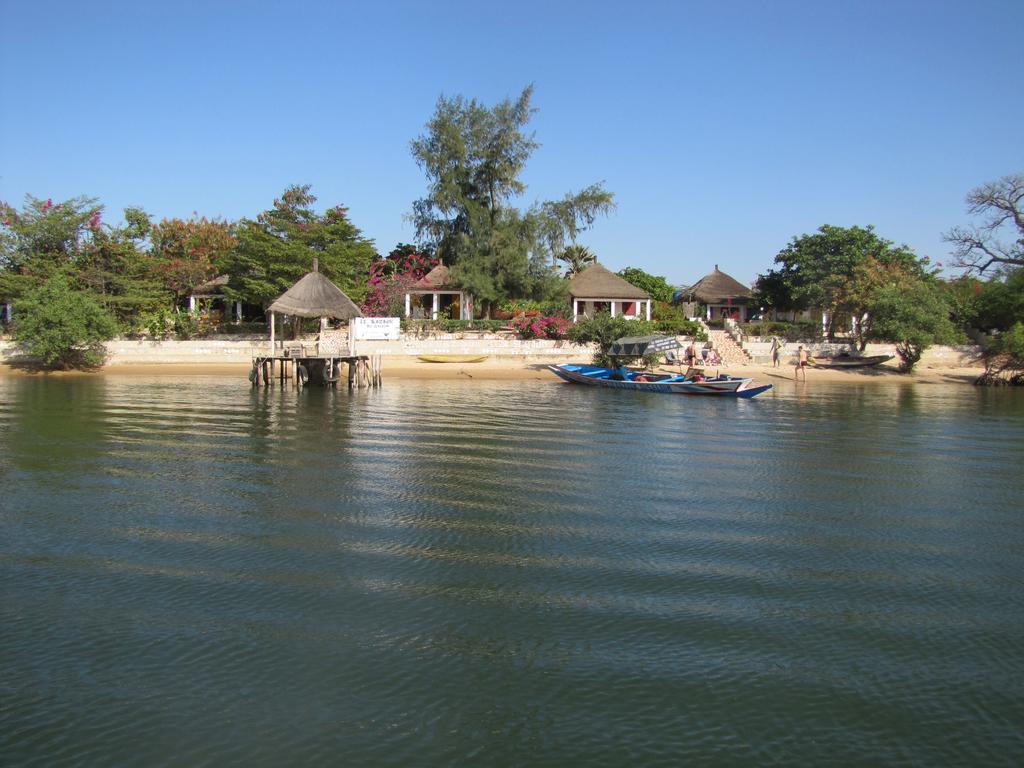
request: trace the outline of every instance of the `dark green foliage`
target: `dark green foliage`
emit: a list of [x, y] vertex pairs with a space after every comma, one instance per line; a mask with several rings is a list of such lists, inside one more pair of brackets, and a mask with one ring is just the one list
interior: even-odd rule
[[1024, 322], [1024, 268], [1018, 268], [994, 275], [984, 282], [974, 277], [965, 276], [943, 284], [943, 293], [951, 309], [951, 318], [958, 329], [967, 331], [976, 330], [988, 333], [996, 333], [1007, 330], [1018, 322]]
[[979, 297], [977, 323], [983, 330], [1008, 330], [1018, 322], [1024, 322], [1024, 268], [1018, 268], [1006, 274], [1005, 278], [997, 277], [985, 283]]
[[576, 244], [571, 244], [556, 254], [556, 259], [565, 263], [566, 267], [564, 274], [564, 278], [571, 278], [596, 262], [596, 255], [588, 248], [584, 246]]
[[788, 342], [813, 342], [821, 339], [822, 333], [820, 323], [809, 321], [795, 322], [795, 323], [776, 321], [744, 324], [741, 328], [745, 334], [762, 338], [777, 336], [784, 338]]
[[331, 208], [321, 215], [311, 209], [316, 200], [307, 185], [289, 187], [270, 209], [262, 213], [254, 220], [242, 220], [236, 228], [237, 246], [223, 261], [222, 270], [232, 278], [225, 295], [232, 299], [254, 304], [268, 305], [312, 269], [314, 257], [318, 258], [320, 270], [358, 305], [366, 295], [368, 269], [376, 257], [374, 246], [347, 217], [347, 210], [339, 206]]
[[897, 353], [901, 361], [901, 370], [908, 373], [920, 359], [927, 347], [934, 344], [952, 343], [960, 339], [949, 317], [949, 307], [937, 286], [921, 279], [881, 288], [875, 294], [871, 310], [873, 318], [871, 333], [873, 339], [895, 343]]
[[448, 318], [440, 318], [436, 320], [413, 320], [408, 323], [409, 327], [426, 332], [435, 331], [447, 333], [455, 333], [466, 331], [495, 332], [500, 330], [506, 325], [507, 321], [478, 319], [470, 320], [455, 320]]
[[118, 329], [115, 319], [90, 296], [73, 290], [63, 276], [58, 275], [23, 296], [19, 301], [13, 336], [31, 356], [40, 358], [46, 366], [65, 369], [100, 366], [105, 358], [104, 342], [114, 337]]
[[613, 195], [605, 190], [601, 184], [593, 184], [576, 193], [567, 193], [562, 200], [545, 202], [541, 206], [532, 208], [531, 212], [538, 226], [540, 236], [548, 252], [552, 254], [564, 253], [566, 240], [571, 244], [567, 247], [574, 246], [577, 235], [590, 227], [599, 215], [609, 215], [614, 209]]
[[125, 211], [127, 225], [123, 227], [110, 226], [102, 222], [103, 207], [92, 198], [78, 197], [56, 204], [51, 200], [40, 200], [29, 195], [21, 212], [0, 203], [0, 296], [13, 300], [17, 307], [21, 297], [27, 295], [55, 275], [65, 275], [71, 287], [89, 294], [99, 303], [110, 310], [124, 327], [136, 326], [140, 314], [154, 309], [167, 300], [167, 296], [151, 277], [147, 256], [142, 248], [148, 229], [148, 219], [140, 209], [132, 208]]
[[84, 256], [84, 249], [100, 226], [102, 208], [94, 198], [78, 197], [56, 204], [51, 199], [41, 200], [26, 194], [24, 206], [20, 212], [5, 203], [0, 203], [0, 222], [2, 226], [0, 241], [0, 296], [17, 301], [22, 296], [30, 293], [56, 274], [72, 274]]
[[658, 333], [694, 337], [700, 340], [706, 340], [706, 333], [703, 327], [699, 322], [688, 319], [682, 308], [663, 301], [656, 301], [652, 309], [652, 318]]
[[620, 270], [617, 274], [633, 285], [647, 292], [653, 300], [661, 302], [672, 302], [675, 289], [669, 285], [664, 277], [652, 275], [639, 268], [629, 267]]
[[759, 277], [755, 289], [759, 303], [782, 310], [818, 308], [829, 314], [828, 336], [832, 339], [839, 313], [859, 317], [870, 312], [873, 291], [902, 277], [924, 278], [928, 274], [925, 260], [919, 260], [907, 246], [897, 246], [875, 234], [872, 226], [847, 228], [825, 225], [817, 233], [796, 238], [774, 258], [778, 268]]
[[995, 338], [985, 351], [986, 371], [977, 383], [984, 384], [1008, 384], [1016, 386], [1024, 386], [1024, 322], [1017, 322], [1007, 330]]
[[441, 97], [425, 134], [411, 143], [413, 155], [429, 181], [428, 195], [414, 203], [412, 217], [419, 238], [451, 268], [452, 281], [474, 296], [477, 304], [489, 314], [493, 307], [510, 298], [548, 299], [553, 291], [553, 272], [547, 256], [563, 251], [564, 243], [613, 208], [612, 195], [596, 184], [559, 201], [543, 203], [524, 212], [512, 206], [512, 201], [527, 189], [519, 177], [537, 144], [525, 128], [533, 111], [530, 105], [532, 87], [527, 87], [514, 102], [507, 99], [490, 109], [475, 100]]
[[597, 343], [597, 348], [594, 360], [595, 364], [606, 367], [613, 364], [613, 359], [607, 354], [612, 342], [622, 337], [652, 335], [656, 333], [656, 326], [654, 322], [627, 319], [620, 315], [613, 317], [608, 313], [601, 312], [590, 318], [579, 319], [576, 324], [569, 329], [568, 337], [578, 343]]
[[950, 308], [951, 320], [957, 328], [965, 331], [981, 327], [980, 323], [983, 307], [982, 294], [984, 290], [984, 283], [973, 277], [964, 277], [942, 283], [946, 301]]

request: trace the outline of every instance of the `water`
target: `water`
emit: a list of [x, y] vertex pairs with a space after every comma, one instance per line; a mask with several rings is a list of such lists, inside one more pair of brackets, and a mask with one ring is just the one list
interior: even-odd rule
[[1024, 517], [1024, 393], [939, 385], [780, 385], [753, 401], [728, 401], [593, 390], [554, 382], [389, 382], [377, 392], [251, 390], [242, 378], [109, 377], [0, 379], [0, 762], [9, 765], [730, 765], [1012, 765], [1024, 763]]

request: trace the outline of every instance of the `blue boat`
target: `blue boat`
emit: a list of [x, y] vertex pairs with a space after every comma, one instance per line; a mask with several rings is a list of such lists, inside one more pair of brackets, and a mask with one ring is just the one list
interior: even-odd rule
[[684, 374], [675, 375], [635, 372], [623, 368], [605, 368], [588, 365], [563, 364], [548, 366], [549, 370], [567, 382], [608, 388], [671, 394], [702, 395], [725, 397], [751, 398], [772, 388], [771, 384], [755, 385], [752, 379], [722, 375], [706, 378], [701, 374], [691, 370]]

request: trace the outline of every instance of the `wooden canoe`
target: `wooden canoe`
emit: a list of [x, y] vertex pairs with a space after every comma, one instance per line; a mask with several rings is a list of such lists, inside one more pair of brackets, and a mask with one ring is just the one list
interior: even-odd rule
[[822, 368], [840, 369], [866, 367], [876, 366], [893, 359], [893, 355], [883, 355], [864, 357], [860, 357], [848, 355], [839, 355], [832, 357], [810, 358], [807, 363], [812, 366]]
[[451, 354], [447, 355], [419, 355], [418, 359], [424, 362], [435, 363], [476, 363], [481, 362], [487, 359], [489, 355], [458, 355]]

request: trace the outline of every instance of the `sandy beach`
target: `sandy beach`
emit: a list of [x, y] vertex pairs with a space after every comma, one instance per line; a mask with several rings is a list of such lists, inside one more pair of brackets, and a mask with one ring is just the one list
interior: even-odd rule
[[[548, 362], [517, 358], [493, 358], [477, 363], [428, 363], [411, 356], [385, 356], [382, 361], [383, 379], [458, 380], [558, 380], [547, 369]], [[807, 369], [807, 385], [817, 382], [844, 382], [862, 384], [971, 384], [984, 372], [982, 367], [930, 367], [919, 365], [911, 375], [900, 374], [890, 363], [876, 368], [852, 370]], [[247, 363], [158, 364], [108, 365], [96, 371], [34, 372], [0, 364], [0, 376], [142, 376], [169, 375], [236, 376], [244, 380], [250, 367]], [[794, 365], [784, 365], [777, 368], [761, 365], [708, 368], [712, 372], [720, 371], [738, 376], [747, 376], [759, 381], [776, 384], [794, 381]], [[660, 371], [673, 372], [679, 369], [663, 367]]]

